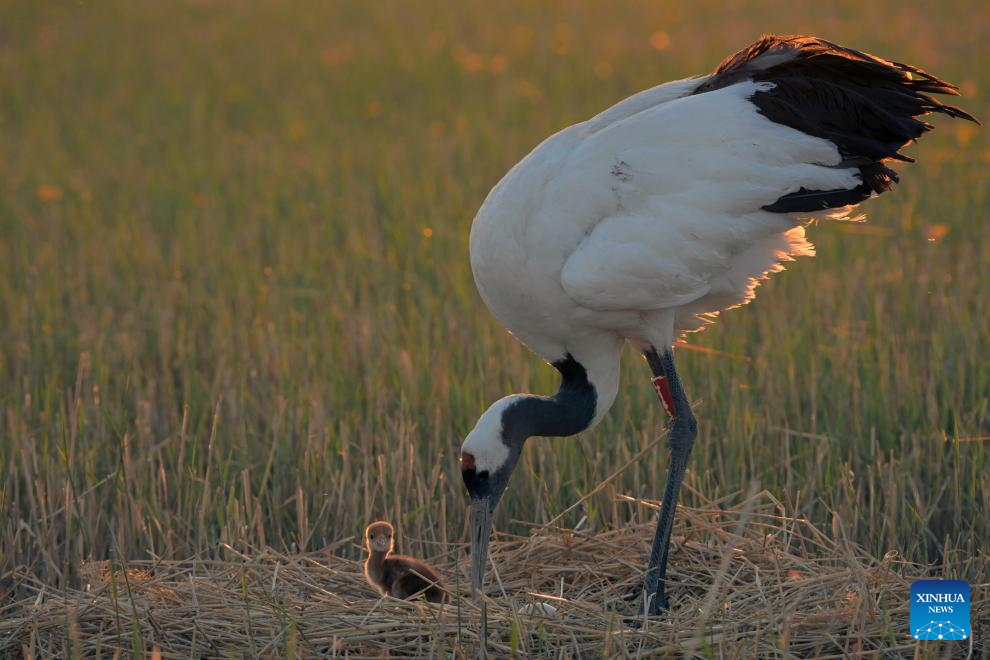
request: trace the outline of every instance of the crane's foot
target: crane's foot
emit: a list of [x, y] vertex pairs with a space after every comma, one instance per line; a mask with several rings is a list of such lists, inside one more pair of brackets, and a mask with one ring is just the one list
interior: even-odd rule
[[625, 618], [625, 623], [628, 627], [638, 629], [643, 627], [646, 617], [652, 617], [662, 615], [668, 608], [668, 604], [663, 594], [657, 594], [650, 598], [648, 612], [645, 606], [645, 595], [641, 593], [638, 599], [639, 604], [637, 607], [636, 614]]
[[659, 616], [663, 611], [668, 609], [669, 605], [666, 598], [662, 585], [660, 590], [651, 597], [647, 598], [645, 592], [639, 600], [637, 615], [642, 617], [644, 613], [644, 601], [648, 599], [649, 603], [648, 616]]
[[635, 614], [624, 614], [624, 623], [631, 628], [639, 628], [643, 626], [645, 617], [660, 616], [669, 609], [669, 603], [666, 598], [663, 587], [657, 592], [648, 598], [643, 590], [628, 594], [623, 598], [631, 610], [635, 601]]

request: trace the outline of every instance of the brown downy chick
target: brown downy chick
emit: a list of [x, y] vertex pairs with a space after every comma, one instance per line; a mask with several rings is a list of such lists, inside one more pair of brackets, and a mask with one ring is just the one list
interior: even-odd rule
[[391, 554], [394, 546], [394, 532], [391, 524], [384, 521], [377, 521], [368, 526], [365, 533], [365, 540], [369, 555], [365, 565], [365, 573], [368, 583], [382, 594], [405, 600], [420, 593], [430, 602], [440, 603], [446, 601], [446, 593], [443, 588], [441, 579], [437, 571], [425, 562], [406, 556]]

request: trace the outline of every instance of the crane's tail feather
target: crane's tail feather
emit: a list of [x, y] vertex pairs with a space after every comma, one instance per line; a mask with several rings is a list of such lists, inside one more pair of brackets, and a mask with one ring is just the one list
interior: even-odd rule
[[934, 127], [917, 118], [931, 112], [980, 123], [970, 113], [933, 98], [930, 94], [959, 95], [956, 86], [911, 65], [888, 61], [814, 37], [767, 35], [747, 48], [723, 61], [711, 76], [695, 90], [695, 95], [747, 80], [773, 83], [758, 90], [751, 100], [769, 120], [835, 143], [843, 160], [837, 167], [858, 167], [862, 183], [853, 189], [835, 190], [811, 190], [803, 188], [763, 207], [767, 211], [785, 213], [804, 213], [853, 205], [891, 188], [898, 180], [897, 173], [883, 163], [888, 160], [913, 161], [899, 150]]
[[890, 190], [899, 180], [898, 173], [879, 162], [863, 164], [859, 168], [863, 183], [853, 189], [811, 190], [802, 187], [796, 192], [783, 196], [773, 203], [762, 207], [767, 211], [781, 213], [808, 213], [830, 209], [852, 207], [874, 195]]

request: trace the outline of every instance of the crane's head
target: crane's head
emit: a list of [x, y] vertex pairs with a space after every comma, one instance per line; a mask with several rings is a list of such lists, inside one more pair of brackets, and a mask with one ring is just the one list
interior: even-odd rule
[[510, 413], [513, 405], [526, 397], [518, 395], [512, 395], [495, 402], [480, 418], [463, 443], [460, 463], [463, 479], [471, 499], [471, 533], [472, 593], [476, 593], [482, 585], [494, 512], [503, 494], [512, 471], [516, 464], [527, 436], [519, 427]]

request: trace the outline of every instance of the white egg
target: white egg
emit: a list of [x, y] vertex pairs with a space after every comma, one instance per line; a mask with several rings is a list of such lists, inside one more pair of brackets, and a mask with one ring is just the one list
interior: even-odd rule
[[535, 615], [540, 616], [552, 616], [556, 614], [557, 608], [545, 602], [539, 602], [535, 604], [526, 604], [519, 609], [518, 613], [525, 616], [531, 616]]

